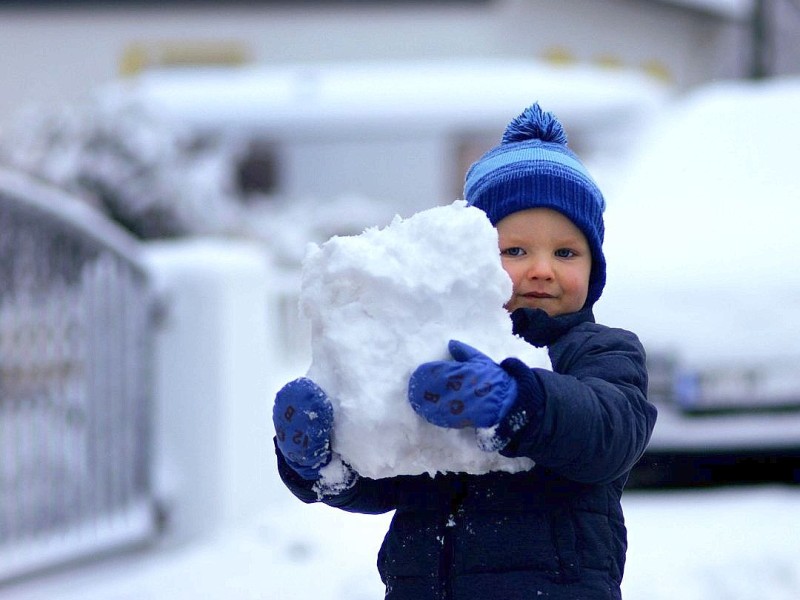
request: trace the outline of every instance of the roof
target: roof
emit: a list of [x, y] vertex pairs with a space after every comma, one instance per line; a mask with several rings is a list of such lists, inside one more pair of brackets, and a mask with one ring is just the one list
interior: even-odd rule
[[340, 135], [345, 132], [391, 131], [398, 135], [422, 128], [432, 133], [480, 126], [501, 132], [507, 121], [536, 100], [571, 127], [616, 117], [626, 118], [640, 110], [660, 104], [668, 90], [666, 85], [643, 73], [576, 65], [567, 67], [512, 59], [448, 60], [294, 64], [290, 65], [156, 70], [145, 72], [138, 77], [117, 82], [103, 93], [133, 98], [196, 127], [270, 131], [272, 135], [321, 139], [325, 134]]
[[726, 17], [737, 18], [744, 18], [753, 10], [754, 0], [659, 0], [660, 2], [687, 7], [715, 14]]

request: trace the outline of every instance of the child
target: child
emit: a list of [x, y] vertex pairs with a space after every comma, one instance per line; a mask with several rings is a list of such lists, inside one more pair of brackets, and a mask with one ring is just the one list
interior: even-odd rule
[[442, 428], [477, 427], [480, 448], [510, 457], [529, 457], [537, 463], [531, 470], [515, 473], [415, 475], [372, 480], [352, 472], [339, 489], [324, 489], [318, 471], [331, 460], [330, 435], [334, 416], [325, 392], [305, 377], [289, 383], [277, 395], [273, 414], [279, 472], [287, 487], [305, 503], [320, 501], [348, 511], [374, 514], [396, 511], [378, 556], [379, 571], [389, 600], [584, 599], [619, 599], [627, 544], [620, 499], [629, 472], [644, 451], [654, 426], [657, 411], [646, 399], [647, 379], [644, 350], [634, 334], [595, 323], [592, 308], [605, 287], [606, 265], [602, 249], [604, 198], [577, 157], [568, 149], [561, 123], [534, 104], [509, 124], [501, 143], [473, 164], [466, 176], [465, 200], [484, 211], [498, 231], [501, 260], [514, 285], [507, 306], [516, 333], [535, 346], [548, 348], [554, 371], [530, 368], [514, 357], [497, 364], [477, 350], [453, 339], [448, 346], [453, 360], [421, 364], [412, 374], [408, 388], [409, 402], [422, 418]]

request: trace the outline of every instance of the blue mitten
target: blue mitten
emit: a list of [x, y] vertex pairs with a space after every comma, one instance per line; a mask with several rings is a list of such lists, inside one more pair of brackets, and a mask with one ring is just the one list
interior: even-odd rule
[[408, 396], [413, 409], [427, 421], [440, 427], [455, 428], [473, 427], [482, 428], [495, 426], [508, 412], [517, 397], [517, 382], [502, 368], [488, 357], [477, 350], [459, 341], [451, 340], [448, 347], [454, 360], [427, 362], [416, 368], [409, 381]]
[[299, 378], [287, 384], [277, 393], [273, 410], [273, 422], [275, 427], [278, 447], [291, 468], [306, 480], [318, 480], [320, 469], [329, 463], [332, 455], [331, 451], [330, 436], [333, 425], [333, 409], [329, 399], [322, 389], [308, 378]]

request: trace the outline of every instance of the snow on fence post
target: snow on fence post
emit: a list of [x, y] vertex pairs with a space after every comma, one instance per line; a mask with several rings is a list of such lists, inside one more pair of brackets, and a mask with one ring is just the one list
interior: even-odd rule
[[[241, 525], [268, 508], [280, 494], [273, 455], [271, 410], [274, 393], [302, 354], [302, 332], [286, 324], [287, 304], [296, 304], [298, 290], [293, 275], [274, 268], [264, 243], [226, 238], [195, 238], [183, 240], [146, 243], [146, 258], [167, 308], [156, 341], [158, 427], [156, 450], [158, 487], [168, 509], [168, 538], [176, 543], [211, 534], [222, 528]], [[293, 373], [301, 374], [304, 365]]]
[[155, 539], [157, 528], [151, 470], [152, 374], [150, 361], [153, 336], [153, 297], [147, 273], [140, 260], [138, 243], [111, 222], [75, 198], [12, 171], [0, 170], [0, 456], [0, 582], [44, 568]]

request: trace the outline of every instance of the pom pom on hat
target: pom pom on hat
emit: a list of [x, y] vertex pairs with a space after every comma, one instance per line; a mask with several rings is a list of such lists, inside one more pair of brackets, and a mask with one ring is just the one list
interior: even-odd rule
[[552, 113], [544, 112], [537, 103], [527, 108], [520, 115], [510, 122], [505, 131], [501, 143], [505, 144], [533, 139], [539, 139], [543, 141], [567, 145], [567, 136], [561, 124]]
[[486, 153], [470, 167], [465, 180], [464, 197], [467, 203], [483, 210], [494, 225], [511, 213], [532, 208], [548, 208], [559, 211], [572, 221], [585, 235], [592, 253], [592, 268], [586, 305], [591, 306], [599, 299], [606, 281], [606, 263], [602, 248], [604, 233], [603, 213], [606, 207], [603, 195], [579, 159], [567, 146], [567, 137], [562, 125], [553, 114], [542, 110], [536, 102], [508, 124], [500, 144]]

